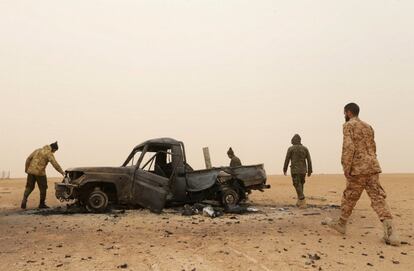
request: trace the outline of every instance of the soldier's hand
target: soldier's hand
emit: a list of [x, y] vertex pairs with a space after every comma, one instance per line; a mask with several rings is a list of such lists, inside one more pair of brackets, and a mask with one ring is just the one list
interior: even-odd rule
[[311, 177], [312, 173], [308, 173], [307, 176], [310, 177]]
[[285, 177], [286, 175], [287, 177], [287, 172], [286, 171], [283, 172]]
[[345, 174], [344, 172], [344, 174], [347, 179], [351, 178], [351, 175], [350, 174], [346, 172]]

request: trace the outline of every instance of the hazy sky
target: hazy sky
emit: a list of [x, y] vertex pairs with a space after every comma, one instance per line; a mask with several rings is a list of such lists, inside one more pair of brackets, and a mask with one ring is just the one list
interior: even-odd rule
[[[268, 173], [280, 173], [287, 148], [294, 133], [300, 133], [313, 158], [315, 173], [341, 173], [340, 159], [342, 139], [343, 105], [353, 100], [361, 105], [361, 118], [373, 125], [376, 131], [379, 159], [385, 172], [414, 172], [414, 5], [414, 1], [330, 1], [240, 1], [153, 1], [45, 1], [0, 0], [0, 169], [10, 169], [14, 177], [23, 176], [26, 156], [35, 149], [58, 139], [61, 149], [55, 154], [62, 167], [122, 164], [132, 147], [147, 139], [157, 137], [173, 137], [185, 141], [189, 163], [196, 168], [204, 167], [202, 147], [209, 145], [214, 166], [227, 165], [226, 150], [231, 145], [244, 164], [264, 163]], [[49, 165], [50, 176], [58, 175]]]

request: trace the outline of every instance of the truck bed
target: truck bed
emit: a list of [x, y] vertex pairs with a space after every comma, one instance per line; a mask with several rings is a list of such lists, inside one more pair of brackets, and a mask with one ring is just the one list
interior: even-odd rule
[[259, 187], [266, 185], [266, 173], [263, 164], [258, 165], [253, 165], [234, 167], [217, 167], [210, 169], [197, 170], [189, 172], [187, 172], [187, 185], [189, 191], [200, 191], [208, 188], [212, 186], [216, 182], [217, 178], [222, 171], [230, 175], [235, 179], [241, 180], [246, 188], [254, 189], [256, 186]]

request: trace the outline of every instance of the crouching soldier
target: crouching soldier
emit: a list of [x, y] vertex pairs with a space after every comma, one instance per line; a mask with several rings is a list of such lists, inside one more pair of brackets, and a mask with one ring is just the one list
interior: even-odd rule
[[230, 159], [230, 167], [235, 167], [242, 166], [241, 160], [236, 156], [232, 148], [230, 147], [227, 153], [227, 154]]
[[39, 208], [50, 208], [45, 204], [47, 188], [46, 166], [50, 162], [57, 171], [63, 175], [65, 174], [61, 167], [57, 162], [53, 154], [58, 150], [58, 146], [57, 142], [56, 142], [38, 149], [37, 149], [27, 158], [25, 166], [25, 171], [28, 175], [27, 176], [27, 181], [21, 206], [22, 210], [26, 208], [27, 200], [29, 196], [34, 189], [36, 182], [38, 186], [40, 191], [40, 201]]
[[290, 162], [291, 164], [291, 174], [293, 182], [297, 195], [298, 200], [296, 205], [300, 208], [306, 208], [306, 202], [304, 192], [304, 186], [306, 174], [310, 177], [312, 173], [312, 164], [310, 155], [309, 151], [306, 147], [301, 144], [301, 137], [297, 134], [295, 134], [291, 141], [292, 146], [288, 149], [283, 170], [285, 176]]

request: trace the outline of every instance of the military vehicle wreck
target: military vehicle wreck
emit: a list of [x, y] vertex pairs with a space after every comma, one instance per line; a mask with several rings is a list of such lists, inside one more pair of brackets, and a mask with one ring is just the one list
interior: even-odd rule
[[62, 182], [55, 184], [56, 197], [62, 201], [75, 201], [92, 212], [104, 212], [110, 203], [130, 205], [139, 205], [159, 214], [166, 205], [187, 204], [201, 202], [207, 200], [214, 200], [227, 207], [234, 206], [246, 198], [247, 194], [254, 190], [261, 190], [271, 188], [266, 183], [266, 175], [263, 165], [242, 166], [233, 168], [223, 167], [201, 170], [194, 170], [187, 164], [184, 143], [170, 138], [162, 138], [149, 140], [135, 147], [121, 167], [83, 167], [68, 169]]

